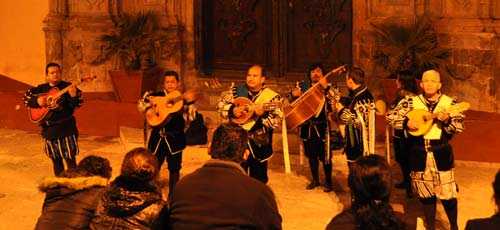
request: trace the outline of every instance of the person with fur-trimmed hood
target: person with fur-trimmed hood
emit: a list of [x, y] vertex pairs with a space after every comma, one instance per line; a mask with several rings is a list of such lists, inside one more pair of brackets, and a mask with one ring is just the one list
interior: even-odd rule
[[151, 152], [144, 148], [139, 147], [129, 151], [125, 156], [121, 168], [121, 173], [108, 187], [100, 200], [91, 224], [91, 230], [124, 230], [128, 229], [141, 230], [147, 230], [166, 229], [168, 222], [168, 210], [166, 201], [163, 200], [161, 190], [162, 186], [159, 180], [159, 173], [158, 160]]
[[49, 177], [44, 179], [39, 186], [40, 191], [46, 194], [41, 213], [34, 230], [55, 229], [88, 229], [98, 203], [112, 174], [112, 170], [109, 160], [98, 156], [90, 155], [81, 160], [76, 169], [71, 169], [64, 171], [57, 177]]

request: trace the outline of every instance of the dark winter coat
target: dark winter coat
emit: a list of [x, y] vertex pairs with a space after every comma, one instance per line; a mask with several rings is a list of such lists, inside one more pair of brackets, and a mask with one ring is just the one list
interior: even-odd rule
[[121, 230], [132, 229], [136, 230], [157, 229], [165, 229], [168, 222], [168, 215], [166, 203], [162, 198], [159, 189], [152, 186], [148, 183], [131, 177], [119, 176], [107, 189], [99, 203], [94, 217], [91, 224], [91, 230], [98, 230], [104, 229], [109, 230]]
[[490, 218], [476, 219], [468, 220], [465, 229], [468, 230], [493, 230], [500, 229], [500, 212], [497, 213]]
[[38, 220], [34, 230], [73, 229], [89, 229], [90, 222], [94, 214], [98, 202], [102, 195], [107, 184], [107, 179], [96, 176], [90, 177], [78, 177], [74, 178], [56, 177], [46, 178], [39, 186], [40, 191], [46, 193], [41, 215]]

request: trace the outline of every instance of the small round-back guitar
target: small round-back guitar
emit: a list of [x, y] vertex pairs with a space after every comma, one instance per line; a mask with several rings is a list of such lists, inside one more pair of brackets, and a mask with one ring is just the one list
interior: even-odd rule
[[231, 121], [237, 124], [242, 124], [247, 123], [247, 121], [254, 117], [254, 113], [256, 105], [257, 106], [261, 106], [264, 111], [271, 111], [277, 108], [282, 106], [282, 102], [271, 102], [259, 104], [255, 104], [249, 99], [245, 97], [238, 97], [233, 101], [233, 105], [237, 107], [243, 107], [243, 112], [241, 116], [231, 118]]

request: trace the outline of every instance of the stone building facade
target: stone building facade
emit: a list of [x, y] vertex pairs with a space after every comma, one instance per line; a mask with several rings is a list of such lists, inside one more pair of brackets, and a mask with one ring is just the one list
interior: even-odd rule
[[[443, 91], [461, 100], [470, 102], [473, 110], [498, 113], [499, 101], [499, 78], [500, 68], [497, 63], [500, 58], [498, 32], [500, 28], [500, 2], [495, 0], [331, 0], [352, 3], [352, 39], [352, 63], [363, 68], [371, 82], [385, 73], [375, 72], [372, 58], [378, 46], [372, 34], [373, 28], [370, 23], [385, 21], [407, 23], [424, 14], [431, 16], [434, 30], [438, 35], [439, 45], [451, 49], [451, 56], [442, 71], [444, 86]], [[160, 64], [163, 68], [176, 70], [181, 73], [185, 85], [209, 82], [214, 76], [203, 76], [195, 67], [196, 53], [195, 29], [199, 29], [194, 20], [196, 6], [201, 4], [202, 0], [88, 0], [84, 1], [70, 0], [50, 0], [49, 12], [45, 19], [46, 55], [47, 61], [56, 61], [62, 63], [65, 78], [70, 80], [83, 75], [97, 75], [97, 80], [83, 88], [88, 91], [108, 92], [113, 90], [107, 71], [116, 68], [110, 60], [98, 66], [90, 63], [102, 52], [103, 44], [97, 40], [103, 34], [116, 29], [112, 19], [124, 12], [134, 12], [150, 10], [160, 17], [163, 28], [175, 28], [168, 30], [168, 39], [160, 45], [162, 55]], [[292, 82], [280, 81], [269, 82], [279, 88], [282, 83], [288, 85]], [[212, 94], [214, 99], [220, 90], [216, 89]]]

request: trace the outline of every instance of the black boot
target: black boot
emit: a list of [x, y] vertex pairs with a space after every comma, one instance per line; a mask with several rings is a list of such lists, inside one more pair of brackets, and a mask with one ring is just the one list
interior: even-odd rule
[[450, 229], [453, 230], [458, 230], [457, 220], [458, 216], [457, 199], [455, 198], [448, 200], [441, 200], [441, 202], [447, 215], [448, 219], [450, 223]]
[[170, 172], [169, 177], [169, 192], [168, 197], [170, 198], [171, 195], [173, 190], [174, 190], [175, 186], [175, 185], [179, 179], [179, 175], [180, 176], [179, 172]]
[[320, 185], [319, 180], [318, 171], [318, 167], [319, 163], [318, 159], [312, 158], [308, 158], [309, 162], [310, 169], [312, 174], [312, 180], [310, 184], [306, 186], [306, 190], [310, 190]]
[[429, 230], [435, 230], [435, 225], [436, 205], [436, 201], [437, 203], [436, 197], [431, 197], [433, 198], [429, 198], [421, 199], [422, 205], [423, 203], [423, 208], [425, 219], [426, 229]]
[[333, 190], [332, 185], [332, 180], [331, 176], [332, 172], [332, 164], [330, 163], [323, 163], [323, 165], [325, 176], [325, 187], [324, 192], [331, 192]]

